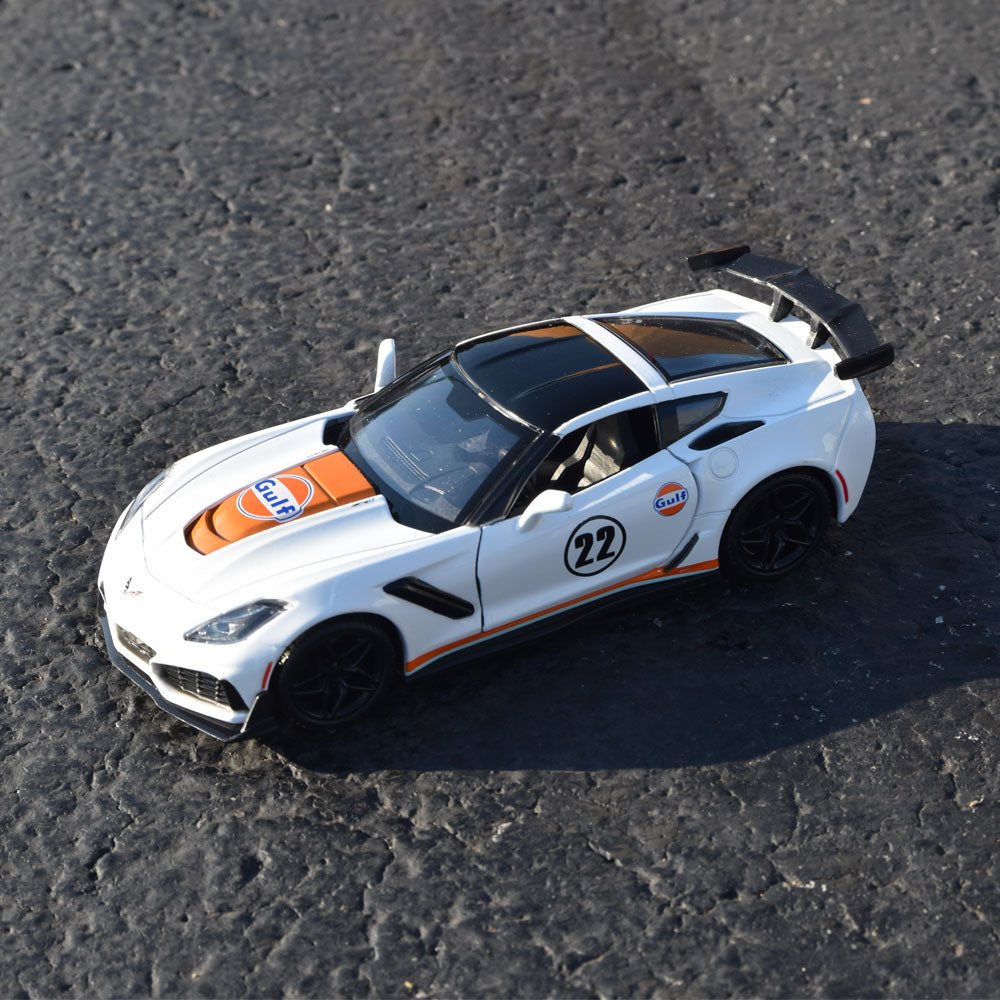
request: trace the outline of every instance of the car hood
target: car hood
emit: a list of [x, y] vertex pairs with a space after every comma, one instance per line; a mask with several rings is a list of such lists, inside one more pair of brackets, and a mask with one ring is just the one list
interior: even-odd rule
[[257, 597], [286, 597], [321, 568], [328, 574], [366, 560], [376, 550], [419, 542], [425, 534], [395, 522], [385, 501], [343, 453], [322, 443], [323, 416], [248, 442], [246, 438], [183, 462], [149, 500], [141, 513], [144, 557], [148, 574], [185, 597], [224, 612], [231, 605], [230, 596], [252, 590]]

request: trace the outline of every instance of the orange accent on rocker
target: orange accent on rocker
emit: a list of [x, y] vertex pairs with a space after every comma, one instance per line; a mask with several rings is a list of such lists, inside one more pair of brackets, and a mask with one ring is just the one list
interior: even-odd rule
[[428, 652], [407, 663], [405, 669], [407, 675], [428, 662], [446, 653], [461, 647], [522, 626], [541, 618], [622, 588], [676, 576], [707, 572], [719, 568], [718, 560], [709, 560], [668, 570], [658, 568], [632, 578], [605, 587], [508, 623], [453, 642]]
[[292, 520], [375, 495], [376, 491], [352, 462], [340, 452], [332, 452], [303, 464], [291, 467], [248, 486], [232, 494], [199, 515], [186, 529], [185, 536], [189, 546], [202, 554], [209, 554], [227, 545]]

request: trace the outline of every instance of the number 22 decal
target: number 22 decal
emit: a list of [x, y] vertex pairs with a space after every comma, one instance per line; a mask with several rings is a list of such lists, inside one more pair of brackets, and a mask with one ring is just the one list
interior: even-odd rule
[[621, 523], [611, 517], [597, 516], [580, 523], [573, 531], [567, 543], [564, 555], [564, 562], [567, 569], [575, 575], [584, 576], [595, 575], [602, 572], [611, 566], [621, 554], [625, 547], [626, 533]]

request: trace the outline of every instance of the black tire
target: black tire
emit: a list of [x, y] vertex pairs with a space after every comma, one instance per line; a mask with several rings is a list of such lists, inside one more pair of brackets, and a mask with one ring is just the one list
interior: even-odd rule
[[746, 581], [758, 581], [778, 578], [798, 568], [819, 544], [832, 514], [831, 500], [823, 482], [809, 473], [785, 472], [768, 479], [749, 492], [733, 511], [725, 529], [720, 550], [720, 567], [730, 575]]
[[362, 617], [346, 617], [321, 624], [301, 636], [284, 652], [277, 663], [274, 686], [278, 710], [283, 720], [295, 726], [321, 732], [332, 732], [369, 714], [383, 701], [392, 686], [400, 667], [396, 646], [389, 634], [375, 622]]

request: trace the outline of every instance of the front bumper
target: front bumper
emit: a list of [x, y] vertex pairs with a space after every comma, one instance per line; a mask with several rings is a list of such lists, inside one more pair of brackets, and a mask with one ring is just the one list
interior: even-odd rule
[[277, 725], [272, 708], [272, 700], [268, 691], [262, 691], [257, 695], [243, 721], [231, 723], [199, 714], [176, 704], [167, 699], [152, 681], [119, 652], [114, 643], [107, 617], [101, 613], [100, 621], [109, 658], [114, 666], [152, 698], [158, 707], [191, 726], [221, 741], [230, 742], [249, 737], [259, 737], [275, 731]]

